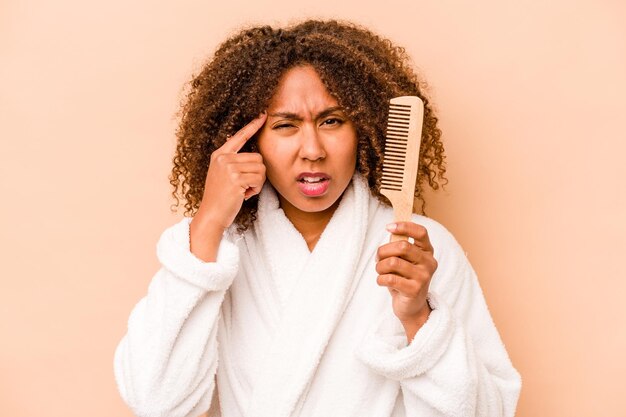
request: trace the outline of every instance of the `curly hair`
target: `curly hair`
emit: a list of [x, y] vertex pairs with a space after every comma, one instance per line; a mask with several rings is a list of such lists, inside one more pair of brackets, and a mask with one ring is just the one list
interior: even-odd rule
[[[224, 144], [228, 136], [232, 135], [267, 107], [282, 74], [293, 66], [310, 65], [315, 69], [331, 95], [335, 98], [355, 127], [358, 140], [356, 169], [366, 178], [372, 194], [385, 204], [389, 205], [388, 199], [380, 194], [388, 102], [394, 96], [417, 95], [424, 101], [424, 119], [415, 198], [421, 201], [421, 212], [424, 213], [423, 185], [427, 183], [434, 190], [447, 182], [445, 175], [445, 157], [438, 120], [404, 49], [356, 24], [334, 20], [308, 20], [285, 28], [265, 26], [244, 29], [222, 43], [197, 75], [192, 78], [185, 98], [181, 106], [180, 123], [176, 132], [177, 144], [170, 180], [176, 202], [172, 207], [178, 207], [181, 197], [185, 200], [185, 216], [195, 215], [201, 202], [211, 153]], [[256, 219], [258, 195], [245, 201], [235, 220], [239, 231], [245, 231]], [[257, 152], [256, 140], [249, 140], [241, 152]]]

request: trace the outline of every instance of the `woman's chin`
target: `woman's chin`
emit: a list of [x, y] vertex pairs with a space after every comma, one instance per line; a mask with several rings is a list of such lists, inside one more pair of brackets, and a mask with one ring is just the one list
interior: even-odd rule
[[287, 209], [289, 211], [298, 211], [306, 213], [322, 213], [330, 210], [334, 211], [340, 200], [341, 194], [336, 198], [327, 190], [322, 194], [311, 196], [300, 193], [287, 197], [287, 198], [279, 194], [280, 205], [283, 210]]

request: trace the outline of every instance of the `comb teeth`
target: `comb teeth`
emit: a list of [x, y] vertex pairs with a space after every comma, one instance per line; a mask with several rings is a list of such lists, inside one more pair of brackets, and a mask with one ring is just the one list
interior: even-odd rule
[[383, 167], [383, 175], [381, 181], [381, 189], [385, 189], [395, 191], [401, 191], [403, 183], [405, 169], [411, 109], [410, 105], [395, 104], [391, 103], [389, 107], [388, 119], [386, 131], [386, 137]]

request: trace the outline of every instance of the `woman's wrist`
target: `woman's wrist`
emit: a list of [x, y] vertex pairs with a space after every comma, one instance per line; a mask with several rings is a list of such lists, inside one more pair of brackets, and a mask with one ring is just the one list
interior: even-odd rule
[[405, 320], [401, 320], [402, 325], [404, 328], [407, 338], [408, 345], [410, 344], [419, 330], [426, 322], [433, 309], [429, 306], [428, 301], [418, 316], [414, 318]]
[[215, 221], [208, 217], [200, 215], [195, 215], [189, 225], [189, 236], [190, 252], [199, 259], [205, 262], [215, 262], [220, 243], [225, 229], [220, 223]]

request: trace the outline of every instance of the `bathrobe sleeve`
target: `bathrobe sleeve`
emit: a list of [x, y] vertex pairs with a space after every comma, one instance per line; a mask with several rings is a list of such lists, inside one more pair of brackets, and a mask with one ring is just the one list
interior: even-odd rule
[[445, 228], [432, 220], [421, 217], [416, 222], [424, 224], [427, 228], [435, 250], [435, 257], [438, 261], [438, 268], [431, 281], [428, 302], [433, 310], [428, 319], [408, 346], [404, 329], [392, 311], [386, 313], [365, 339], [358, 354], [362, 361], [378, 374], [400, 382], [407, 417], [418, 416], [514, 416], [522, 381], [510, 360], [489, 312], [475, 273], [460, 246]]
[[221, 306], [225, 293], [237, 273], [239, 255], [237, 247], [226, 238], [222, 238], [216, 262], [206, 263], [195, 257], [189, 250], [189, 217], [163, 231], [157, 245], [157, 254], [161, 267], [151, 280], [146, 296], [139, 301], [130, 314], [127, 332], [115, 350], [114, 365], [115, 377], [121, 396], [137, 416], [144, 417], [196, 417], [209, 408], [215, 384], [215, 375], [218, 363], [217, 348], [217, 329]]

